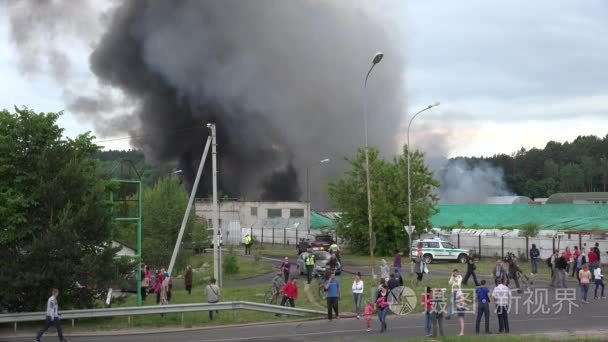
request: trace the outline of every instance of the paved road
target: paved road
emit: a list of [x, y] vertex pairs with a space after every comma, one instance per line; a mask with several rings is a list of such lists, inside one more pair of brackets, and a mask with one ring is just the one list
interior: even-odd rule
[[[357, 341], [365, 337], [372, 339], [382, 336], [390, 338], [423, 336], [423, 317], [419, 314], [404, 316], [389, 316], [388, 321], [389, 332], [382, 334], [378, 333], [379, 323], [375, 316], [372, 323], [375, 330], [369, 333], [365, 331], [363, 321], [352, 318], [331, 321], [319, 320], [299, 322], [253, 325], [238, 327], [224, 327], [201, 329], [193, 329], [177, 332], [157, 332], [111, 336], [71, 336], [71, 341], [93, 342], [110, 341], [120, 342], [181, 341], [191, 342], [198, 341], [239, 341], [243, 340], [254, 341]], [[511, 334], [539, 334], [543, 333], [563, 334], [584, 330], [597, 333], [600, 329], [605, 329], [608, 321], [608, 300], [598, 300], [586, 305], [575, 302], [576, 306], [568, 314], [567, 303], [563, 303], [562, 312], [556, 313], [557, 307], [551, 307], [554, 303], [555, 290], [548, 289], [549, 304], [546, 308], [551, 311], [546, 314], [532, 312], [537, 309], [538, 305], [530, 305], [530, 313], [523, 304], [527, 296], [523, 295], [519, 302], [519, 312], [511, 312], [510, 318]], [[454, 317], [446, 323], [446, 335], [456, 335], [458, 330], [458, 320]], [[465, 334], [474, 334], [474, 318], [472, 314], [466, 314]], [[4, 338], [0, 337], [0, 341], [31, 341], [32, 337], [12, 338]], [[491, 314], [491, 330], [498, 332], [496, 315]], [[54, 341], [56, 337], [48, 336], [45, 341]]]

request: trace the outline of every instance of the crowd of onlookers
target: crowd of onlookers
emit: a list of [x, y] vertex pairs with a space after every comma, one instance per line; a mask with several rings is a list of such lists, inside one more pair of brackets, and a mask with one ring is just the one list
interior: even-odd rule
[[[594, 293], [594, 299], [605, 299], [604, 292], [605, 283], [604, 285], [601, 263], [601, 255], [598, 242], [587, 252], [585, 246], [580, 248], [575, 245], [572, 251], [568, 246], [561, 252], [557, 249], [554, 252], [546, 261], [551, 270], [551, 287], [559, 287], [566, 288], [568, 276], [576, 278], [580, 287], [582, 303], [587, 304], [589, 297], [588, 293], [592, 282], [595, 286]], [[537, 265], [540, 253], [534, 244], [530, 252], [530, 260], [533, 274], [537, 272]]]

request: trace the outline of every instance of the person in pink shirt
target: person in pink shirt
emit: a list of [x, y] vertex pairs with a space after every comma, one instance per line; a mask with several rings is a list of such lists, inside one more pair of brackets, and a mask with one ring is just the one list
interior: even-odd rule
[[574, 246], [574, 249], [572, 255], [572, 261], [573, 259], [572, 268], [572, 272], [571, 277], [574, 277], [577, 271], [577, 265], [576, 267], [577, 261], [581, 253], [580, 248], [579, 250], [578, 246]]
[[371, 330], [371, 319], [372, 319], [371, 315], [374, 313], [375, 309], [373, 303], [370, 301], [372, 300], [368, 300], [364, 309], [364, 318], [366, 323], [367, 331], [370, 332]]

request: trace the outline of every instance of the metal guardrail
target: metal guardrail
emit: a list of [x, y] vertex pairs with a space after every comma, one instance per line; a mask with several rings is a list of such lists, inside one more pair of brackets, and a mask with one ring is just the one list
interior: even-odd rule
[[[312, 314], [319, 315], [327, 314], [322, 311], [299, 308], [296, 308], [244, 301], [233, 301], [231, 302], [180, 304], [152, 306], [132, 307], [110, 308], [75, 310], [61, 311], [59, 316], [63, 320], [71, 320], [88, 318], [145, 315], [152, 314], [181, 313], [206, 311], [217, 310], [247, 310], [272, 313], [286, 315], [303, 316]], [[19, 322], [44, 321], [46, 312], [29, 312], [23, 313], [0, 314], [0, 323], [15, 323], [15, 331]]]

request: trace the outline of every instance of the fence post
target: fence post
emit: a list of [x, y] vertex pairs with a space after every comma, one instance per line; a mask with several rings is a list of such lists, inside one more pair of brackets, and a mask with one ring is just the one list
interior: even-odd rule
[[526, 254], [526, 258], [528, 261], [529, 257], [529, 238], [530, 237], [526, 236], [526, 246], [525, 250], [526, 252], [525, 256]]
[[552, 237], [552, 249], [551, 253], [553, 256], [553, 254], [555, 250], [555, 237], [556, 236]]
[[579, 250], [583, 249], [582, 248], [582, 235], [579, 231], [578, 235], [579, 237]]
[[457, 243], [459, 250], [460, 248], [460, 231], [457, 236]]
[[287, 232], [286, 226], [283, 230], [283, 248], [285, 248], [286, 244], [286, 230]]
[[265, 244], [264, 243], [264, 237], [263, 230], [264, 232], [264, 227], [262, 224], [261, 229], [261, 245]]
[[481, 259], [482, 252], [481, 247], [481, 235], [482, 234], [478, 235], [478, 252], [479, 250], [478, 254]]
[[275, 242], [275, 228], [273, 225], [272, 230], [272, 246], [274, 246]]
[[16, 322], [14, 322], [14, 330], [15, 334], [17, 331], [17, 327], [18, 323]]
[[501, 235], [501, 259], [504, 259], [504, 235], [505, 234]]
[[295, 243], [296, 247], [299, 243], [298, 230], [296, 227], [296, 236], [295, 241], [296, 239]]

